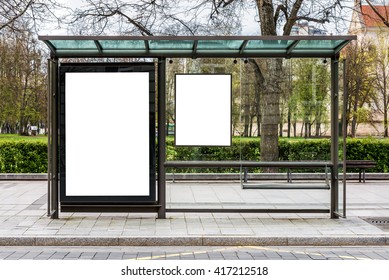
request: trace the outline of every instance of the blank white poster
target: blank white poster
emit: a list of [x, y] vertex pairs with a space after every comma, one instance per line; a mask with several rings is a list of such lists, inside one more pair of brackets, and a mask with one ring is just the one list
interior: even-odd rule
[[65, 90], [66, 108], [66, 196], [149, 196], [149, 190], [149, 90], [149, 73], [123, 73], [66, 73]]
[[210, 74], [196, 74], [194, 75], [176, 74], [176, 105], [175, 142], [177, 146], [231, 146], [231, 75], [227, 74], [218, 74], [214, 75]]

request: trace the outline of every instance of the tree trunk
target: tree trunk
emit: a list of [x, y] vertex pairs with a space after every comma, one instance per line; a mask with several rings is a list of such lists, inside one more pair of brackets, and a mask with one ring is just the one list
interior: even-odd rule
[[294, 137], [297, 137], [297, 122], [295, 121], [294, 120], [293, 125]]
[[352, 120], [351, 127], [351, 137], [354, 138], [356, 137], [356, 129], [357, 123], [355, 115]]
[[244, 98], [244, 130], [243, 135], [244, 137], [248, 137], [249, 136], [249, 132], [250, 112], [250, 105], [249, 90], [248, 75], [249, 73], [246, 65], [244, 73], [245, 75], [245, 79], [243, 88], [244, 90], [243, 94]]
[[[281, 94], [280, 79], [279, 75], [281, 74], [282, 66], [282, 59], [269, 59], [265, 61], [267, 65], [266, 69], [267, 73], [262, 93], [261, 108], [262, 118], [261, 129], [261, 143], [260, 141], [261, 157], [261, 161], [276, 161], [279, 159], [278, 140], [278, 126], [280, 122], [280, 106]], [[258, 12], [261, 24], [261, 35], [265, 36], [272, 35], [277, 35], [276, 23], [274, 19], [274, 15], [273, 0], [257, 0], [257, 4]], [[269, 169], [264, 172], [276, 171], [273, 169]]]
[[260, 86], [259, 83], [255, 82], [254, 84], [255, 94], [255, 106], [256, 113], [255, 111], [257, 126], [257, 136], [260, 137], [261, 135], [261, 99], [259, 87]]
[[300, 137], [303, 137], [304, 128], [305, 124], [305, 122], [303, 122], [301, 126], [300, 135]]
[[283, 113], [281, 113], [279, 127], [279, 136], [282, 137], [283, 137]]
[[384, 109], [384, 137], [388, 137], [388, 112], [387, 105]]
[[290, 108], [288, 108], [288, 112], [287, 123], [287, 137], [290, 138], [291, 128], [291, 119]]
[[315, 136], [318, 137], [320, 136], [320, 132], [321, 124], [320, 122], [316, 122], [316, 125]]
[[279, 126], [279, 137], [283, 137], [283, 123], [280, 123]]
[[262, 113], [261, 136], [261, 143], [260, 147], [261, 151], [261, 161], [276, 161], [279, 159], [278, 142], [278, 126], [280, 122], [280, 105], [281, 95], [280, 78], [277, 74], [281, 73], [282, 67], [282, 59], [269, 59], [267, 62], [267, 79], [265, 84], [265, 88], [262, 94]]
[[358, 110], [357, 101], [359, 100], [355, 100], [355, 102], [353, 108], [354, 109], [353, 112], [352, 120], [351, 125], [351, 137], [355, 138], [356, 136], [357, 120], [357, 108]]
[[253, 124], [253, 120], [254, 116], [250, 116], [249, 129], [249, 135], [251, 138], [252, 134]]

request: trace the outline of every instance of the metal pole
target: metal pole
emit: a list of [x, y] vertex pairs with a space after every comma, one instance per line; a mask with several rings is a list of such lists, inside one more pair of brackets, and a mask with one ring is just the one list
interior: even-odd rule
[[339, 73], [339, 55], [335, 55], [337, 56], [331, 58], [331, 160], [333, 167], [332, 166], [331, 183], [331, 218], [336, 218], [338, 217], [336, 213], [338, 210], [339, 205], [338, 204], [338, 163], [339, 159], [338, 152], [338, 146], [339, 128], [338, 124], [339, 112], [339, 79], [338, 81]]
[[343, 216], [345, 219], [346, 215], [346, 193], [347, 195], [346, 190], [347, 185], [346, 178], [347, 171], [346, 164], [346, 159], [347, 151], [346, 149], [347, 145], [346, 139], [347, 141], [347, 123], [346, 125], [347, 109], [348, 96], [347, 85], [347, 60], [343, 58], [343, 124], [342, 128], [343, 130]]
[[48, 66], [48, 80], [47, 97], [48, 101], [47, 106], [47, 125], [48, 131], [47, 152], [47, 205], [47, 216], [50, 216], [51, 212], [51, 184], [52, 178], [51, 165], [52, 163], [51, 158], [51, 154], [52, 144], [51, 137], [52, 133], [51, 128], [51, 103], [52, 79], [51, 75], [52, 71], [51, 69], [52, 67], [52, 63], [50, 59], [47, 60]]
[[166, 58], [159, 58], [158, 61], [158, 202], [160, 206], [158, 213], [158, 218], [162, 219], [166, 218], [166, 173], [165, 166], [164, 166], [166, 158]]
[[58, 141], [58, 104], [59, 100], [58, 91], [58, 57], [53, 58], [54, 63], [53, 63], [55, 67], [52, 67], [52, 73], [51, 71], [52, 79], [52, 113], [52, 157], [53, 165], [52, 170], [53, 176], [51, 198], [52, 202], [52, 206], [51, 219], [59, 219], [59, 207], [58, 194], [59, 192], [58, 187], [59, 187], [58, 183], [59, 177], [58, 178], [59, 173], [58, 146], [59, 142]]

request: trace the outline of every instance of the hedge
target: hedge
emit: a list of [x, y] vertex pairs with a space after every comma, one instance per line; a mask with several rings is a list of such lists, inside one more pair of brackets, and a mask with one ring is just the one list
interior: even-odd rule
[[47, 143], [32, 142], [20, 141], [11, 142], [5, 141], [7, 142], [0, 142], [0, 173], [47, 173]]
[[[168, 160], [260, 160], [260, 138], [249, 138], [242, 141], [238, 138], [234, 138], [231, 147], [174, 147], [173, 140], [169, 139], [167, 141]], [[367, 159], [376, 161], [377, 167], [366, 170], [368, 172], [386, 173], [389, 172], [389, 139], [384, 139], [364, 138], [362, 139], [347, 139], [346, 145], [347, 153], [347, 159], [352, 160], [360, 160]], [[279, 160], [286, 160], [294, 161], [305, 160], [331, 160], [330, 150], [331, 144], [330, 139], [302, 139], [296, 140], [280, 139], [279, 144]], [[198, 169], [197, 172], [211, 171], [212, 170]], [[356, 172], [357, 170], [348, 168], [348, 172]], [[215, 171], [225, 172], [225, 169], [221, 170], [211, 169]]]
[[[174, 147], [174, 142], [172, 138], [167, 138], [167, 160], [213, 160], [217, 161], [224, 160], [260, 160], [260, 138], [250, 138], [244, 139], [234, 138], [231, 147]], [[0, 142], [0, 173], [43, 173], [47, 172], [47, 143], [19, 141]], [[389, 141], [384, 139], [363, 138], [365, 139], [347, 139], [347, 159], [356, 160], [367, 159], [374, 160], [378, 163], [376, 168], [367, 170], [369, 172], [389, 172]], [[330, 140], [326, 139], [290, 140], [280, 139], [279, 144], [279, 156], [280, 160], [330, 160]], [[231, 169], [218, 169], [181, 169], [175, 171], [184, 172], [188, 171], [207, 172], [232, 172], [237, 170]], [[352, 172], [357, 170], [348, 170]]]

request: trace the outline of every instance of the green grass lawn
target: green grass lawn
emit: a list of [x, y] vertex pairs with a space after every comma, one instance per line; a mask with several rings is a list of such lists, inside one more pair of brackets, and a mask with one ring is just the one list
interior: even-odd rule
[[47, 137], [46, 135], [32, 136], [22, 136], [15, 134], [0, 134], [0, 142], [11, 141], [19, 141], [38, 142], [42, 142], [46, 143], [47, 141]]

